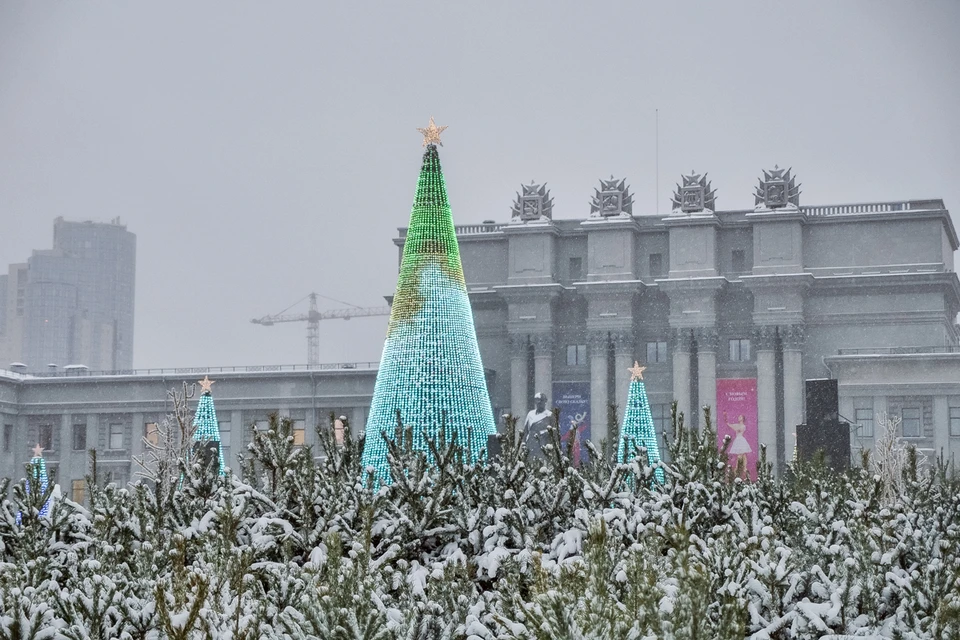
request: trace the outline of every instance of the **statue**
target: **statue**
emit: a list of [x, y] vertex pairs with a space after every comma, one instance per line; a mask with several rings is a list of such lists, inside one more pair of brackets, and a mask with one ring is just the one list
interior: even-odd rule
[[552, 219], [552, 212], [553, 200], [545, 183], [541, 185], [531, 181], [530, 185], [521, 185], [522, 193], [518, 193], [512, 208], [512, 222], [543, 221]]
[[685, 214], [711, 212], [715, 210], [716, 191], [707, 179], [705, 174], [701, 175], [691, 171], [690, 176], [682, 175], [683, 185], [678, 184], [672, 198], [672, 211]]
[[522, 437], [532, 455], [539, 457], [542, 451], [542, 445], [545, 440], [548, 427], [555, 426], [553, 413], [546, 408], [547, 399], [545, 393], [539, 392], [534, 395], [534, 408], [528, 412], [523, 425]]
[[611, 175], [610, 180], [600, 180], [600, 188], [595, 190], [595, 194], [591, 202], [590, 218], [605, 218], [614, 216], [624, 218], [632, 217], [633, 196], [625, 183], [625, 179], [616, 179]]
[[782, 170], [777, 165], [772, 171], [763, 170], [763, 175], [755, 192], [755, 205], [757, 209], [765, 208], [770, 210], [787, 207], [799, 208], [800, 185], [796, 184], [795, 176], [791, 176], [791, 169]]

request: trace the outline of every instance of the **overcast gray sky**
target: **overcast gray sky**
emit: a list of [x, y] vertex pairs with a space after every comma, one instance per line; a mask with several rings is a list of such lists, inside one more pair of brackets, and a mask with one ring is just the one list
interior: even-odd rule
[[[671, 188], [682, 171], [709, 171], [721, 209], [753, 206], [752, 191], [762, 168], [791, 165], [803, 186], [802, 204], [821, 204], [940, 197], [960, 211], [960, 2], [397, 2], [37, 2], [2, 0], [0, 10], [0, 265], [25, 260], [33, 248], [50, 248], [53, 218], [108, 220], [119, 215], [138, 239], [135, 357], [136, 367], [305, 363], [305, 324], [256, 327], [248, 319], [279, 311], [311, 291], [365, 306], [380, 305], [396, 284], [397, 252], [391, 240], [407, 222], [422, 154], [418, 132], [431, 115], [448, 126], [441, 155], [456, 223], [507, 220], [517, 185], [533, 179], [550, 183], [557, 218], [584, 218], [598, 177], [626, 176], [636, 195], [635, 215], [656, 212], [654, 110], [660, 108], [660, 211], [667, 211]], [[378, 360], [386, 317], [321, 323], [321, 361]]]

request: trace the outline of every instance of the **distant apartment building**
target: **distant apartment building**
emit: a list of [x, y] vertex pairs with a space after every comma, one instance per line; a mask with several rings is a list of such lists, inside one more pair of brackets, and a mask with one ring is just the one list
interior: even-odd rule
[[54, 222], [53, 249], [35, 250], [25, 263], [11, 264], [0, 283], [0, 362], [15, 369], [36, 372], [68, 366], [82, 365], [96, 371], [119, 371], [132, 369], [133, 347], [136, 236], [116, 219], [108, 223], [74, 222], [58, 218]]

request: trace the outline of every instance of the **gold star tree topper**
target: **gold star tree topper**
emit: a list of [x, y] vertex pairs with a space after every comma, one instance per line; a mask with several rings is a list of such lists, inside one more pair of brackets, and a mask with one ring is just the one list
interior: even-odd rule
[[206, 374], [203, 380], [198, 381], [201, 387], [201, 392], [207, 392], [207, 393], [211, 392], [211, 386], [216, 382], [210, 380]]
[[446, 126], [442, 126], [438, 127], [435, 123], [432, 115], [427, 128], [416, 128], [424, 137], [422, 145], [424, 147], [430, 144], [435, 144], [443, 146], [439, 135], [448, 127]]
[[639, 365], [638, 361], [635, 361], [634, 366], [627, 369], [631, 374], [631, 381], [636, 380], [643, 380], [643, 372], [646, 368], [646, 367]]
[[42, 456], [43, 448], [38, 442], [33, 449], [34, 458], [35, 457], [40, 457]]

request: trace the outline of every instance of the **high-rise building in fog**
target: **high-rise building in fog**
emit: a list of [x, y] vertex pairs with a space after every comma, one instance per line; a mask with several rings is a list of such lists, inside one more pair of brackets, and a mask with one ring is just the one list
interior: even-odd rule
[[134, 303], [136, 236], [116, 219], [109, 223], [73, 222], [58, 218], [54, 221], [53, 249], [35, 250], [26, 263], [10, 265], [7, 275], [0, 277], [0, 326], [3, 363], [23, 362], [29, 371], [47, 370], [49, 366], [84, 365], [94, 371], [114, 371], [132, 368], [133, 355]]

